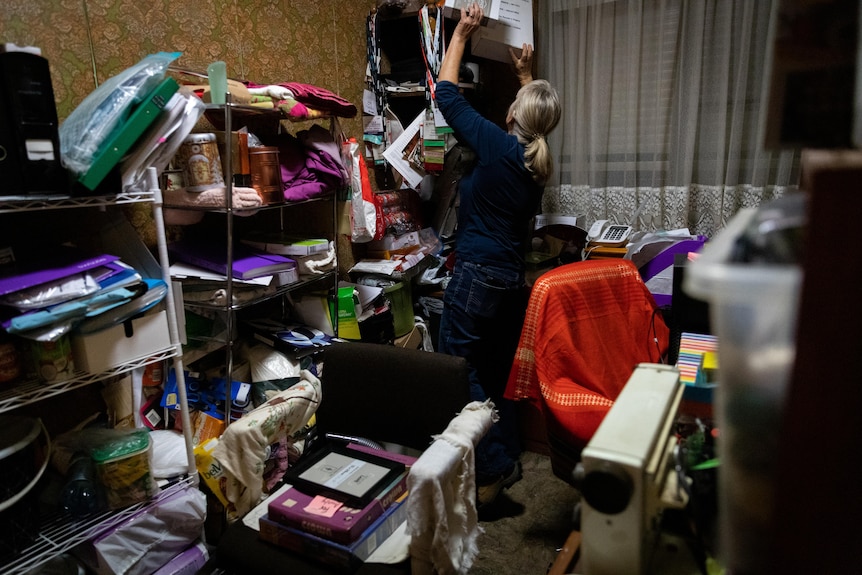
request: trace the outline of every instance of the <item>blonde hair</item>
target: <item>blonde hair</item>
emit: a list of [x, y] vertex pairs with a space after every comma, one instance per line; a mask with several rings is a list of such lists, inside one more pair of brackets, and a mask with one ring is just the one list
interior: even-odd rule
[[533, 175], [533, 179], [540, 184], [546, 184], [553, 170], [553, 162], [546, 136], [557, 124], [561, 115], [561, 108], [557, 92], [547, 80], [534, 80], [520, 88], [508, 111], [512, 120], [511, 132], [525, 145], [525, 166]]

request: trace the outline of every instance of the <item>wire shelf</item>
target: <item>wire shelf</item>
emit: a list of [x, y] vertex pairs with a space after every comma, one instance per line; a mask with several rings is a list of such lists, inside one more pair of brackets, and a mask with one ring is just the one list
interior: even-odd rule
[[98, 513], [77, 520], [62, 511], [45, 518], [33, 543], [8, 563], [0, 566], [0, 571], [5, 575], [14, 575], [27, 573], [55, 556], [67, 551], [82, 543], [92, 539], [98, 535], [121, 524], [129, 518], [144, 510], [154, 507], [157, 503], [190, 486], [196, 486], [196, 476], [186, 476], [179, 481], [164, 488], [153, 499], [118, 510]]

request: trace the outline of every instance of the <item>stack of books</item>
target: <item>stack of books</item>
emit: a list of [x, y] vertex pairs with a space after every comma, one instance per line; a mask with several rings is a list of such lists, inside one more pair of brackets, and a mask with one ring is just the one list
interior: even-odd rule
[[269, 501], [266, 514], [259, 518], [259, 535], [262, 540], [303, 555], [322, 563], [345, 571], [354, 570], [407, 520], [407, 475], [415, 458], [354, 444], [341, 448], [325, 448], [287, 473], [286, 481], [291, 482]]
[[[270, 253], [238, 243], [233, 249], [232, 260], [230, 268], [232, 277], [239, 280], [248, 280], [268, 276], [278, 276], [279, 285], [284, 285], [298, 281], [298, 273], [295, 260], [282, 255]], [[228, 274], [227, 252], [223, 241], [186, 238], [168, 245], [169, 252], [175, 260], [225, 276]]]
[[0, 256], [5, 258], [0, 268], [0, 324], [6, 332], [36, 339], [35, 334], [51, 331], [55, 325], [71, 325], [80, 333], [91, 333], [120, 323], [155, 306], [165, 296], [167, 285], [161, 280], [144, 279], [139, 272], [121, 261], [118, 256], [107, 254], [91, 254], [69, 246], [55, 246], [53, 250], [38, 257], [27, 257], [17, 260], [11, 247], [2, 249]]
[[329, 241], [325, 238], [312, 238], [277, 232], [252, 232], [240, 240], [242, 243], [268, 253], [290, 256], [307, 256], [329, 252]]

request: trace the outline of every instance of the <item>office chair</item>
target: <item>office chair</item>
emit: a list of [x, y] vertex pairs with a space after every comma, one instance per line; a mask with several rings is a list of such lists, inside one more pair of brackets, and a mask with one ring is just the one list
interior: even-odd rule
[[635, 265], [630, 260], [609, 259], [575, 262], [556, 268], [539, 277], [532, 289], [524, 325], [505, 394], [509, 399], [534, 401], [544, 420], [547, 442], [553, 473], [574, 486], [573, 472], [581, 453], [637, 365], [644, 362], [660, 363], [668, 348], [669, 331], [651, 294], [644, 284]]
[[316, 413], [316, 432], [318, 437], [328, 434], [354, 436], [377, 442], [400, 445], [422, 452], [430, 445], [434, 436], [441, 433], [470, 400], [467, 366], [464, 358], [388, 345], [356, 342], [335, 344], [327, 347], [322, 356], [323, 366], [321, 375], [322, 399]]

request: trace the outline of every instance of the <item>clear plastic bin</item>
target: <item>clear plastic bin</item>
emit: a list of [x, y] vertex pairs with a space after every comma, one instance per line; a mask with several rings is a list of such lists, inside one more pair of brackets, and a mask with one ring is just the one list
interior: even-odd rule
[[715, 409], [719, 431], [719, 557], [724, 567], [734, 573], [767, 573], [772, 563], [770, 552], [773, 523], [774, 475], [781, 417], [788, 383], [794, 362], [797, 312], [802, 273], [799, 265], [739, 263], [730, 261], [738, 242], [757, 212], [756, 208], [741, 210], [691, 264], [685, 276], [683, 288], [691, 296], [709, 302], [712, 329], [718, 338], [719, 372]]

